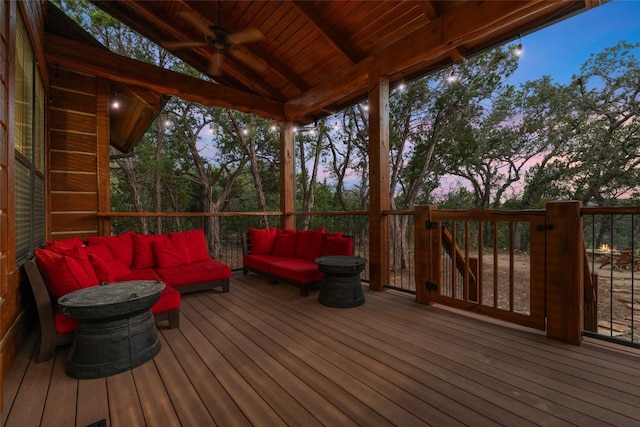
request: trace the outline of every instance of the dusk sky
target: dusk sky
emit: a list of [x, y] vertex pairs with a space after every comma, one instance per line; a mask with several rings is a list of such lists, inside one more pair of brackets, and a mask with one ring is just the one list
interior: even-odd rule
[[544, 75], [550, 75], [555, 82], [565, 84], [569, 82], [572, 75], [578, 73], [582, 64], [588, 59], [591, 53], [600, 53], [607, 47], [612, 47], [622, 40], [632, 43], [640, 42], [640, 0], [614, 0], [531, 34], [522, 37], [524, 53], [517, 71], [509, 80], [513, 84], [536, 79]]

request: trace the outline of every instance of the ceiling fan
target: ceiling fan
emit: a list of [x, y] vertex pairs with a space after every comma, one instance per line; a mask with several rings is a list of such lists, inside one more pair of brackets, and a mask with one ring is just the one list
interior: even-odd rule
[[174, 49], [204, 46], [212, 46], [216, 48], [216, 52], [212, 56], [209, 63], [208, 72], [212, 75], [221, 75], [224, 56], [223, 50], [225, 51], [244, 63], [254, 68], [262, 68], [260, 64], [256, 63], [252, 57], [241, 50], [233, 49], [237, 45], [259, 41], [263, 38], [263, 34], [255, 28], [248, 28], [232, 33], [228, 29], [221, 25], [221, 13], [220, 0], [218, 0], [218, 24], [210, 25], [205, 24], [195, 12], [189, 11], [180, 12], [179, 15], [188, 21], [204, 34], [204, 41], [169, 42], [165, 42], [164, 46], [169, 49]]

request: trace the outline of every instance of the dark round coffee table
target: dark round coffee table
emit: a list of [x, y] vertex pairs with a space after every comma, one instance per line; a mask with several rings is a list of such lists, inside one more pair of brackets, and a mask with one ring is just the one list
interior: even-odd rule
[[365, 269], [366, 259], [355, 256], [325, 256], [315, 259], [318, 265], [318, 269], [322, 272], [324, 276], [320, 286], [319, 302], [326, 306], [342, 308], [356, 307], [362, 305], [365, 301], [360, 278], [360, 273]]
[[159, 281], [130, 281], [92, 287], [79, 290], [57, 299], [63, 313], [78, 320], [78, 327], [75, 338], [68, 356], [67, 374], [72, 377], [82, 379], [105, 377], [132, 369], [153, 358], [160, 351], [160, 343], [151, 308], [159, 299], [165, 284]]

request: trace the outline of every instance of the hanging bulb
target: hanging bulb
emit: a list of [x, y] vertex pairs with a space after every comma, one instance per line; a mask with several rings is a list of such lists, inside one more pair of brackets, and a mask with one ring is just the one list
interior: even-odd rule
[[116, 92], [115, 99], [111, 105], [113, 109], [118, 109], [120, 108], [120, 104], [119, 102], [117, 93]]
[[400, 92], [404, 92], [406, 88], [405, 82], [404, 79], [404, 73], [403, 73], [398, 85], [397, 88]]
[[519, 43], [515, 49], [514, 52], [515, 56], [518, 57], [522, 56], [523, 52], [523, 47], [521, 43]]
[[451, 84], [452, 84], [458, 81], [459, 78], [455, 71], [456, 70], [451, 70], [450, 74], [446, 77], [446, 81]]

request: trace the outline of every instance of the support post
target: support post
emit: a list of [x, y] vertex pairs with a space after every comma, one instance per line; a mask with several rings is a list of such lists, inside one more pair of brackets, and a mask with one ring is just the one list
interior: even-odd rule
[[282, 213], [280, 228], [285, 229], [291, 229], [295, 228], [295, 217], [291, 213], [295, 211], [295, 172], [294, 125], [290, 120], [283, 123], [280, 135], [280, 209]]
[[556, 339], [577, 345], [581, 345], [584, 317], [583, 289], [584, 277], [584, 251], [583, 222], [580, 214], [581, 202], [577, 201], [561, 201], [547, 203], [545, 256], [546, 260], [546, 298], [547, 336]]
[[368, 89], [369, 123], [369, 172], [370, 182], [369, 223], [369, 263], [370, 289], [382, 292], [385, 284], [389, 282], [389, 252], [388, 219], [382, 212], [390, 209], [390, 197], [389, 178], [390, 174], [389, 157], [389, 81], [387, 77], [381, 77], [378, 70], [372, 70], [369, 75]]

